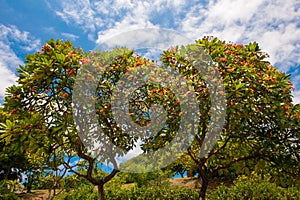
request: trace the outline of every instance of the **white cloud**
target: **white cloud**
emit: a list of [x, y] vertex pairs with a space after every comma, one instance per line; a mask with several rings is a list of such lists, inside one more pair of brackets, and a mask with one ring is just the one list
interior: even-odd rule
[[44, 32], [49, 33], [56, 35], [57, 33], [54, 27], [44, 27], [43, 30]]
[[[167, 16], [173, 14], [165, 10], [166, 6], [170, 10], [175, 13], [180, 13], [180, 7], [184, 5], [184, 1], [165, 1], [157, 0], [153, 1], [137, 1], [133, 4], [132, 2], [124, 1], [127, 4], [123, 4], [115, 3], [112, 7], [113, 9], [117, 8], [119, 9], [123, 8], [129, 10], [128, 12], [125, 12], [121, 19], [110, 24], [109, 24], [108, 28], [104, 30], [100, 30], [98, 33], [98, 38], [96, 42], [99, 44], [113, 37], [122, 33], [131, 32], [136, 30], [147, 29], [146, 31], [150, 30], [155, 32], [155, 29], [161, 28], [161, 25], [154, 21], [155, 14], [162, 14], [161, 22], [167, 20], [165, 21], [171, 20]], [[145, 42], [145, 46], [152, 46], [148, 44], [155, 40], [162, 35], [148, 34], [146, 32], [145, 37], [146, 35]], [[123, 41], [120, 37], [117, 42]], [[172, 23], [176, 23], [176, 19], [172, 19], [175, 21]], [[154, 39], [153, 36], [157, 36]], [[133, 41], [136, 38], [132, 38]], [[167, 26], [163, 28], [168, 28]], [[130, 37], [130, 35], [127, 36]]]
[[20, 31], [17, 27], [13, 26], [6, 26], [0, 23], [0, 100], [4, 98], [6, 88], [14, 84], [17, 78], [15, 74], [15, 70], [18, 66], [24, 62], [17, 56], [12, 47], [16, 42], [18, 50], [22, 49], [25, 52], [32, 51], [36, 49], [40, 44], [40, 40], [35, 39], [31, 37], [29, 33], [25, 31]]
[[188, 2], [181, 0], [172, 1], [172, 0], [154, 0], [138, 1], [128, 0], [112, 1], [106, 0], [98, 1], [90, 0], [76, 1], [65, 0], [59, 1], [54, 5], [54, 3], [50, 6], [59, 17], [68, 24], [79, 26], [85, 31], [89, 33], [88, 35], [89, 39], [94, 39], [93, 35], [89, 32], [98, 32], [98, 42], [115, 34], [126, 31], [143, 28], [147, 28], [160, 27], [160, 21], [171, 26], [163, 28], [171, 28], [172, 24], [181, 22], [178, 16], [172, 17], [176, 14], [180, 15], [183, 9], [187, 10], [187, 8], [194, 0]]
[[[139, 21], [134, 21], [134, 20], [131, 16], [127, 16], [127, 18], [120, 22], [117, 22], [113, 28], [107, 30], [101, 31], [98, 32], [98, 38], [96, 42], [98, 44], [106, 40], [122, 33], [128, 32], [139, 29], [142, 27], [145, 28], [156, 28], [152, 23], [148, 21], [144, 21], [141, 17]], [[140, 25], [142, 24], [143, 26]]]
[[0, 24], [0, 40], [5, 42], [7, 44], [11, 44], [15, 42], [18, 43], [19, 47], [25, 51], [32, 51], [37, 49], [37, 48], [40, 44], [40, 40], [32, 38], [29, 33], [30, 32], [24, 31], [20, 31], [17, 27], [12, 25], [10, 26], [6, 26], [2, 24]]
[[[210, 35], [219, 37], [221, 39], [238, 43], [247, 43], [257, 41], [263, 51], [267, 52], [271, 56], [268, 60], [282, 71], [290, 73], [300, 62], [300, 2], [296, 0], [285, 1], [277, 0], [272, 1], [264, 0], [256, 0], [252, 1], [242, 0], [220, 0], [216, 1], [210, 1], [207, 6], [199, 5], [188, 11], [182, 21], [181, 28], [189, 37], [196, 39], [203, 35]], [[296, 87], [295, 97], [294, 100], [299, 102], [300, 90], [299, 84], [299, 80], [292, 78], [293, 82]], [[293, 73], [292, 77], [297, 75]]]
[[2, 62], [0, 62], [0, 78], [1, 82], [0, 87], [0, 99], [1, 99], [5, 96], [5, 92], [6, 88], [14, 84], [17, 78], [15, 74], [4, 66]]
[[298, 91], [293, 92], [293, 97], [294, 95], [293, 102], [295, 104], [300, 104], [300, 90], [296, 90]]
[[[75, 24], [80, 26], [80, 27], [86, 31], [94, 31], [95, 29], [103, 26], [103, 22], [101, 18], [97, 17], [96, 16], [96, 12], [94, 9], [96, 6], [88, 0], [66, 0], [62, 1], [59, 1], [53, 4], [48, 3], [49, 7], [54, 10], [55, 14], [62, 18], [67, 24], [75, 23]], [[59, 8], [55, 7], [52, 7], [59, 4]]]
[[[64, 20], [67, 24], [73, 23], [80, 27], [84, 30], [88, 32], [93, 32], [101, 30], [105, 33], [110, 35], [113, 34], [115, 29], [119, 30], [127, 30], [139, 28], [139, 24], [144, 28], [146, 24], [148, 28], [152, 24], [147, 21], [147, 17], [151, 6], [150, 2], [140, 1], [120, 0], [122, 1], [110, 1], [106, 0], [102, 1], [88, 1], [90, 0], [76, 1], [65, 0], [58, 2], [58, 7], [54, 8], [56, 14]], [[131, 14], [133, 10], [136, 10], [132, 16]], [[130, 14], [126, 15], [127, 11]], [[116, 20], [117, 17], [120, 20]]]
[[13, 65], [17, 66], [22, 63], [20, 59], [17, 58], [15, 54], [11, 51], [7, 45], [3, 44], [4, 43], [0, 41], [0, 99], [2, 99], [4, 97], [5, 93], [5, 89], [15, 83], [16, 79], [16, 75], [14, 73], [10, 68], [9, 70], [9, 66], [13, 66]]
[[[172, 46], [180, 45], [184, 45], [192, 43], [193, 41], [181, 34], [175, 31], [167, 29], [151, 28], [146, 28], [142, 29], [135, 29], [128, 31], [123, 32], [116, 35], [105, 37], [99, 37], [98, 41], [99, 45], [96, 49], [107, 50], [116, 47], [125, 46], [130, 49], [133, 49], [139, 52], [143, 52], [147, 49], [148, 58], [151, 57], [148, 53], [154, 53], [158, 55], [163, 51], [168, 48]], [[113, 29], [113, 33], [118, 33], [118, 29]], [[144, 57], [146, 55], [143, 53]]]
[[69, 33], [61, 33], [62, 36], [66, 39], [73, 41], [79, 38], [79, 36]]
[[[68, 24], [72, 24], [80, 27], [86, 32], [88, 32], [88, 39], [93, 40], [97, 40], [93, 33], [97, 33], [100, 29], [106, 32], [107, 28], [111, 28], [115, 26], [122, 28], [120, 29], [128, 28], [127, 25], [132, 25], [132, 21], [136, 21], [133, 19], [128, 19], [131, 17], [124, 17], [124, 14], [129, 10], [135, 9], [137, 5], [144, 9], [143, 12], [147, 11], [145, 6], [149, 6], [151, 5], [144, 2], [134, 2], [129, 0], [113, 1], [103, 0], [105, 1], [93, 1], [85, 0], [81, 1], [79, 0], [75, 1], [65, 0], [63, 1], [58, 1], [57, 4], [58, 6], [51, 5], [51, 9], [53, 9], [56, 15], [58, 15], [64, 21]], [[108, 35], [112, 34], [113, 30], [111, 30], [107, 32]], [[147, 13], [136, 13], [139, 14], [144, 15]], [[137, 19], [141, 20], [140, 15]], [[119, 21], [115, 20], [119, 17]]]
[[299, 69], [297, 69], [294, 73], [298, 75], [294, 75], [292, 78], [292, 81], [294, 84], [295, 91], [292, 93], [294, 97], [293, 99], [294, 103], [300, 104], [300, 76]]
[[[299, 38], [300, 14], [300, 2], [296, 0], [291, 0], [287, 2], [279, 0], [270, 1], [266, 0], [218, 0], [206, 2], [199, 0], [184, 1], [182, 0], [151, 0], [137, 1], [129, 0], [111, 1], [107, 0], [99, 1], [90, 0], [76, 1], [65, 0], [57, 2], [59, 6], [55, 8], [55, 12], [59, 16], [67, 23], [74, 23], [80, 26], [89, 33], [89, 39], [96, 39], [97, 44], [109, 38], [120, 33], [142, 28], [173, 28], [178, 31], [193, 39], [198, 39], [204, 35], [212, 35], [228, 41], [244, 43], [255, 41], [259, 42], [263, 51], [268, 52], [271, 56], [270, 61], [274, 64], [278, 64], [282, 70], [287, 71], [293, 65], [300, 62]], [[98, 38], [97, 38], [89, 32], [98, 32]]]
[[271, 56], [270, 61], [274, 64], [278, 64], [282, 70], [286, 71], [294, 64], [300, 62], [300, 52], [298, 46], [300, 45], [299, 36], [300, 32], [299, 25], [300, 13], [299, 11], [300, 5], [298, 1], [294, 0], [287, 2], [278, 0], [276, 1], [266, 1], [256, 0], [252, 1], [242, 0], [221, 0], [217, 1], [211, 1], [207, 7], [199, 6], [194, 10], [190, 10], [186, 15], [182, 22], [182, 30], [184, 30], [186, 34], [195, 39], [200, 37], [200, 35], [212, 35], [228, 41], [247, 43], [253, 41], [257, 41], [260, 45], [263, 51], [268, 52]]
[[[174, 29], [192, 39], [198, 39], [205, 35], [210, 35], [218, 37], [223, 40], [239, 43], [247, 43], [255, 41], [259, 43], [262, 50], [270, 54], [270, 60], [273, 65], [278, 66], [280, 70], [287, 72], [293, 71], [293, 68], [300, 63], [300, 2], [297, 0], [290, 0], [288, 1], [276, 0], [271, 1], [267, 0], [216, 0], [212, 1], [194, 0], [189, 1], [177, 0], [145, 0], [141, 1], [127, 0], [114, 1], [104, 0], [100, 1], [90, 0], [76, 1], [64, 0], [57, 2], [60, 6], [55, 8], [55, 12], [59, 16], [67, 23], [73, 23], [80, 26], [88, 32], [89, 39], [96, 41], [98, 44], [117, 34], [133, 30], [144, 28], [169, 28]], [[98, 34], [98, 38], [94, 37]]]
[[300, 44], [299, 37], [300, 33], [300, 29], [298, 28], [296, 23], [291, 23], [286, 25], [280, 25], [277, 30], [273, 30], [262, 33], [261, 37], [256, 40], [260, 42], [263, 49], [271, 55], [270, 59], [272, 63], [277, 63], [280, 65], [280, 69], [284, 71], [288, 71], [290, 67], [300, 62], [300, 50], [299, 48]]

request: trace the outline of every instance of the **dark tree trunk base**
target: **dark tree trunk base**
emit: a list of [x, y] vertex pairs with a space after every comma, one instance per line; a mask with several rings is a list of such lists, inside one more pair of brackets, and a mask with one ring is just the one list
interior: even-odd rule
[[209, 183], [208, 178], [204, 171], [201, 168], [198, 173], [199, 173], [199, 176], [201, 180], [201, 188], [199, 194], [199, 200], [205, 200], [206, 197], [206, 193], [208, 186]]
[[105, 200], [104, 189], [104, 184], [100, 184], [96, 187], [98, 187], [98, 195], [100, 200]]

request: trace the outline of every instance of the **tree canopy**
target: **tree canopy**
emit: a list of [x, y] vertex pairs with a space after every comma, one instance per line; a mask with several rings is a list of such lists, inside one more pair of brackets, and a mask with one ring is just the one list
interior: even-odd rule
[[[25, 65], [19, 67], [17, 84], [8, 88], [3, 109], [0, 109], [1, 131], [1, 168], [9, 169], [13, 167], [21, 168], [17, 160], [14, 166], [5, 164], [8, 157], [20, 156], [28, 168], [23, 170], [32, 171], [43, 169], [58, 171], [63, 165], [66, 170], [58, 174], [63, 176], [68, 170], [98, 186], [99, 198], [104, 199], [103, 185], [112, 179], [120, 170], [116, 159], [135, 147], [135, 143], [139, 140], [143, 142], [141, 148], [145, 154], [153, 155], [161, 149], [171, 144], [174, 139], [184, 144], [177, 149], [188, 147], [177, 162], [180, 169], [184, 167], [196, 171], [202, 183], [199, 198], [204, 199], [209, 182], [212, 178], [232, 173], [236, 175], [249, 174], [253, 171], [260, 174], [270, 173], [275, 181], [292, 185], [297, 183], [299, 175], [299, 115], [299, 105], [293, 105], [291, 92], [293, 88], [288, 74], [279, 71], [266, 60], [268, 55], [262, 52], [256, 42], [245, 45], [228, 43], [212, 37], [205, 37], [190, 45], [170, 48], [161, 53], [161, 64], [143, 57], [125, 48], [120, 48], [107, 52], [84, 52], [68, 41], [50, 40], [39, 51], [26, 57]], [[144, 132], [137, 134], [136, 129], [123, 129], [118, 120], [130, 119], [140, 127], [148, 127], [154, 115], [150, 113], [161, 107], [167, 112], [163, 127], [153, 134], [148, 135]], [[132, 92], [130, 83], [140, 82], [133, 73], [146, 74], [141, 69], [148, 71], [156, 70], [150, 77], [155, 78]], [[122, 114], [121, 110], [114, 110], [113, 98], [118, 98], [128, 100], [128, 113]], [[114, 167], [111, 173], [99, 176], [96, 172], [100, 164], [111, 162]], [[184, 135], [177, 138], [180, 132], [181, 120], [188, 116], [196, 116], [196, 120], [185, 126], [184, 132], [188, 137]], [[89, 151], [89, 144], [100, 141], [101, 145], [96, 152]], [[186, 82], [193, 91], [187, 91], [173, 81]], [[124, 93], [120, 90], [119, 96], [113, 96], [118, 84], [129, 93]], [[161, 77], [161, 69], [170, 69], [172, 73]], [[143, 160], [149, 162], [146, 158], [135, 157], [132, 162]], [[103, 131], [102, 135], [97, 133], [98, 123]], [[85, 167], [87, 171], [77, 171], [78, 166]], [[85, 162], [70, 162], [75, 158], [81, 159]], [[162, 83], [163, 79], [168, 79], [170, 86]], [[90, 114], [96, 116], [96, 122], [92, 117], [82, 118]], [[176, 149], [176, 142], [168, 152]], [[169, 160], [169, 154], [161, 159]], [[184, 106], [188, 100], [193, 103]], [[121, 94], [130, 95], [129, 99]], [[97, 159], [93, 153], [101, 157]], [[199, 49], [205, 50], [201, 54]], [[177, 76], [173, 71], [179, 72]], [[178, 156], [177, 152], [172, 156]], [[179, 93], [183, 94], [181, 99]]]
[[[202, 143], [207, 135], [210, 120], [209, 120], [209, 102], [201, 100], [209, 93], [204, 87], [198, 95], [199, 103], [202, 107], [201, 108], [200, 122], [198, 128], [199, 131], [195, 135], [192, 147], [188, 150], [187, 154], [192, 160], [191, 164], [199, 176], [202, 181], [202, 185], [200, 193], [200, 197], [204, 200], [206, 187], [210, 178], [233, 170], [236, 174], [243, 173], [248, 174], [255, 169], [257, 171], [261, 170], [267, 166], [272, 167], [274, 171], [278, 170], [282, 172], [285, 171], [293, 181], [297, 180], [299, 173], [299, 139], [299, 131], [299, 114], [298, 106], [293, 105], [292, 100], [292, 84], [290, 81], [290, 75], [280, 72], [267, 61], [268, 54], [262, 52], [256, 42], [247, 45], [227, 43], [216, 38], [209, 37], [196, 41], [196, 44], [202, 46], [206, 49], [213, 60], [218, 63], [218, 69], [221, 75], [225, 87], [226, 99], [226, 113], [225, 122], [220, 139], [209, 153], [203, 157], [201, 155], [201, 147], [206, 144]], [[180, 56], [179, 52], [176, 48], [171, 51], [167, 51], [162, 55], [162, 59], [165, 64], [176, 68], [180, 71], [188, 71], [190, 63]], [[204, 85], [201, 79], [194, 79], [194, 85]], [[202, 76], [198, 72], [194, 72], [195, 76]], [[187, 157], [184, 157], [182, 162], [186, 162]], [[293, 165], [293, 172], [290, 170]]]

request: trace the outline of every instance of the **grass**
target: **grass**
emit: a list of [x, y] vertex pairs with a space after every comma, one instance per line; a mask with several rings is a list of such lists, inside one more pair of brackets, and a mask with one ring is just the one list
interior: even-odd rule
[[[189, 188], [197, 190], [199, 189], [201, 185], [198, 181], [197, 178], [173, 178], [169, 180], [172, 186], [178, 186], [184, 188]], [[25, 200], [46, 200], [48, 196], [48, 190], [32, 190], [32, 193], [17, 193], [19, 197]], [[212, 190], [216, 188], [216, 187], [220, 185], [220, 182], [214, 181], [209, 184], [209, 186], [208, 190]], [[134, 183], [128, 183], [130, 184], [125, 184], [121, 187], [123, 188], [134, 187]], [[230, 181], [223, 183], [228, 186], [233, 184], [231, 183], [233, 182], [228, 182]]]

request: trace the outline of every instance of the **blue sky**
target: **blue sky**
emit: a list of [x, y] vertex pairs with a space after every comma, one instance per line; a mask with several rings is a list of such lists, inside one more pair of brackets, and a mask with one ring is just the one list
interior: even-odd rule
[[45, 41], [51, 38], [69, 40], [73, 41], [76, 47], [80, 46], [86, 51], [92, 50], [108, 38], [119, 33], [142, 28], [161, 28], [172, 29], [193, 40], [198, 39], [205, 35], [212, 35], [228, 41], [240, 43], [258, 42], [262, 50], [270, 54], [270, 61], [282, 71], [292, 74], [292, 81], [296, 89], [294, 102], [300, 103], [300, 6], [299, 0], [291, 0], [287, 1], [281, 0], [210, 0], [141, 0], [137, 1], [127, 0], [107, 1], [81, 0], [0, 0], [0, 103], [4, 96], [6, 87], [14, 84], [16, 79], [15, 70], [18, 65], [23, 63], [25, 55], [37, 51]]

